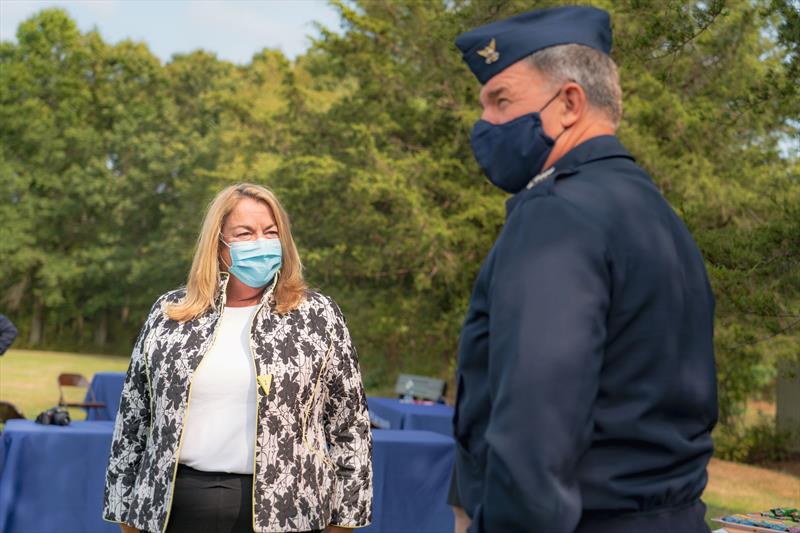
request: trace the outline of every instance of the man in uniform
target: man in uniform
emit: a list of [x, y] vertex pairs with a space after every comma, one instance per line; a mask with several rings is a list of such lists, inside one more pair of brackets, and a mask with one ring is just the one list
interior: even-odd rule
[[706, 467], [712, 453], [711, 431], [717, 420], [716, 380], [712, 338], [714, 301], [701, 254], [688, 231], [649, 177], [614, 135], [621, 116], [621, 94], [616, 66], [609, 56], [611, 37], [609, 15], [588, 6], [536, 10], [466, 32], [455, 40], [467, 64], [482, 85], [479, 99], [484, 110], [472, 133], [472, 149], [490, 182], [513, 195], [507, 202], [506, 222], [478, 275], [460, 339], [457, 376], [455, 498], [471, 520], [471, 532], [707, 532], [701, 496], [707, 480]]

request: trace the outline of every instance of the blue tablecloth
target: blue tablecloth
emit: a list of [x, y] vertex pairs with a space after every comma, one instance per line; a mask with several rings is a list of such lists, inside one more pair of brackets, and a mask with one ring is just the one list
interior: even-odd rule
[[368, 397], [368, 404], [371, 415], [375, 416], [389, 423], [389, 429], [406, 429], [431, 431], [448, 436], [452, 436], [452, 427], [453, 407], [448, 405], [440, 404], [427, 405], [407, 403], [402, 403], [399, 399]]
[[105, 407], [97, 409], [96, 408], [88, 409], [86, 420], [108, 420], [113, 421], [117, 414], [124, 382], [126, 375], [124, 372], [98, 372], [93, 376], [85, 401], [90, 401], [93, 393], [95, 401], [101, 402], [105, 403]]
[[373, 533], [452, 533], [454, 526], [453, 512], [446, 502], [454, 457], [454, 442], [452, 438], [426, 431], [400, 430], [375, 430], [373, 452], [374, 496], [373, 521], [370, 526], [361, 530]]
[[101, 518], [105, 469], [108, 459], [114, 422], [106, 421], [77, 421], [66, 427], [38, 425], [28, 420], [8, 420], [2, 435], [5, 447], [5, 460], [0, 479], [0, 531], [7, 533], [29, 533], [36, 532], [59, 533], [119, 533], [119, 525], [105, 522]]
[[[10, 420], [6, 426], [2, 436], [5, 446], [5, 465], [0, 476], [0, 531], [7, 533], [45, 532], [50, 533], [118, 533], [118, 525], [102, 521], [101, 516], [104, 478], [114, 424], [109, 421], [74, 422], [68, 427], [42, 426], [26, 420]], [[411, 431], [375, 430], [374, 435], [373, 461], [375, 503], [373, 524], [363, 531], [391, 533], [451, 533], [453, 529], [452, 513], [446, 503], [446, 499], [453, 459], [453, 440], [431, 432]]]

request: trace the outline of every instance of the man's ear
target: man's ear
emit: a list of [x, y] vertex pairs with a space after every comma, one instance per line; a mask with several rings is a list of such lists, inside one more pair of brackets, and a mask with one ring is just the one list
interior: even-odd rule
[[581, 86], [574, 82], [569, 82], [562, 87], [562, 92], [560, 98], [562, 105], [562, 111], [560, 119], [562, 128], [566, 129], [574, 125], [586, 113], [588, 104], [585, 92]]

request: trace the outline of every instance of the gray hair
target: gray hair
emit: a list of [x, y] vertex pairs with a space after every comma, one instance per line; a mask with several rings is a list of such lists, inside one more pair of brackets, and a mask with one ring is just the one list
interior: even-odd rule
[[616, 129], [619, 124], [622, 113], [622, 94], [617, 66], [607, 54], [587, 46], [576, 44], [566, 44], [545, 48], [525, 57], [525, 61], [555, 83], [575, 82], [583, 88], [590, 104], [594, 107], [606, 112]]

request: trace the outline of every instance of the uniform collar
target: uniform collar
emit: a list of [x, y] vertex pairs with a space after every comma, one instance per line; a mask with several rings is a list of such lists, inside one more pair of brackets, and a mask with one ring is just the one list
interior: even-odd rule
[[602, 135], [587, 140], [573, 148], [558, 160], [550, 167], [531, 179], [528, 186], [508, 199], [506, 203], [506, 218], [508, 218], [513, 210], [520, 202], [524, 198], [534, 195], [547, 194], [555, 180], [578, 172], [578, 168], [583, 165], [592, 162], [605, 159], [621, 157], [634, 160], [633, 156], [629, 153], [616, 136], [610, 135]]
[[629, 153], [616, 136], [610, 135], [604, 135], [589, 139], [578, 145], [573, 148], [553, 164], [556, 174], [573, 170], [577, 167], [587, 163], [599, 160], [618, 157], [623, 157], [634, 160], [633, 156]]

